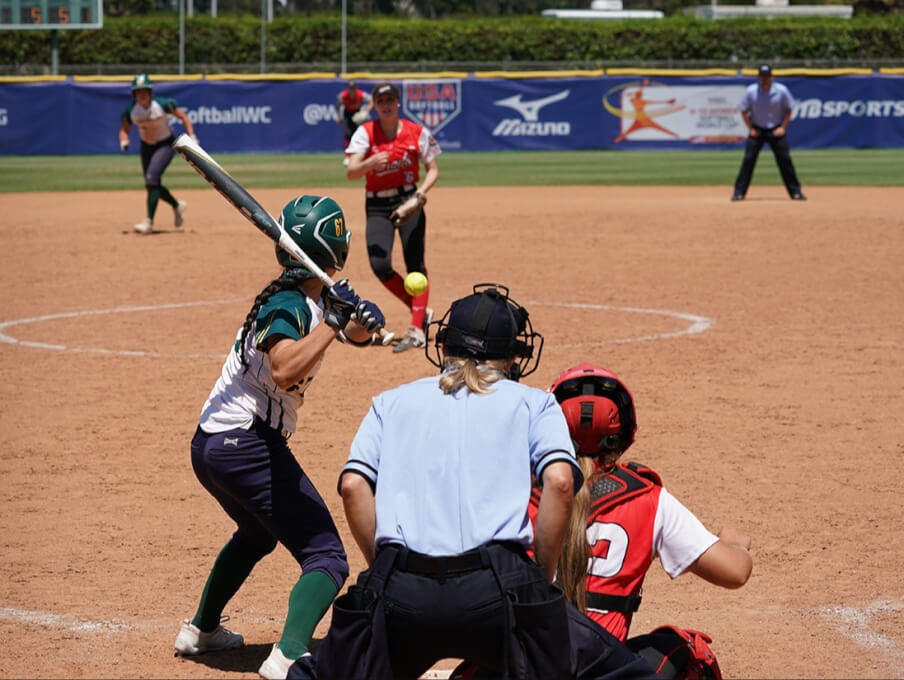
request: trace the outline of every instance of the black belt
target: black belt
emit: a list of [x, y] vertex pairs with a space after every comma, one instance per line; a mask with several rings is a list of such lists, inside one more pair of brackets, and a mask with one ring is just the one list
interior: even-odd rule
[[426, 575], [437, 575], [468, 572], [483, 568], [489, 564], [483, 557], [479, 548], [455, 555], [441, 556], [430, 556], [401, 548], [396, 562], [396, 566], [398, 570]]
[[597, 593], [587, 592], [587, 607], [590, 609], [630, 614], [638, 610], [642, 599], [642, 594], [627, 596], [608, 595]]
[[417, 189], [417, 185], [411, 184], [378, 191], [366, 191], [366, 198], [393, 198], [397, 196], [406, 195], [412, 193]]

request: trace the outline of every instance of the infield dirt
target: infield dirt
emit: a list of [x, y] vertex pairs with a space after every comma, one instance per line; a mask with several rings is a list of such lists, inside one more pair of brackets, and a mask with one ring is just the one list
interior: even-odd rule
[[[632, 631], [636, 635], [667, 622], [708, 632], [726, 678], [883, 678], [904, 676], [904, 606], [901, 480], [904, 469], [904, 231], [904, 193], [899, 189], [807, 187], [809, 202], [793, 202], [777, 187], [753, 187], [746, 202], [729, 203], [730, 188], [443, 188], [440, 180], [427, 206], [430, 303], [439, 313], [478, 282], [504, 282], [546, 339], [539, 371], [524, 382], [545, 389], [560, 370], [584, 360], [616, 370], [636, 396], [638, 439], [627, 457], [657, 469], [668, 488], [714, 530], [731, 524], [753, 536], [754, 574], [739, 591], [723, 591], [687, 574], [673, 582], [654, 563]], [[253, 298], [278, 271], [271, 245], [211, 189], [176, 192], [190, 204], [182, 230], [173, 229], [170, 208], [160, 206], [157, 233], [138, 237], [130, 227], [143, 216], [144, 192], [0, 195], [3, 297], [0, 303], [0, 530], [0, 676], [17, 678], [252, 677], [277, 639], [298, 567], [282, 547], [261, 563], [227, 609], [230, 627], [246, 635], [245, 649], [190, 659], [174, 658], [172, 645], [182, 618], [192, 615], [212, 561], [231, 533], [231, 522], [194, 478], [187, 449], [200, 409]], [[355, 575], [363, 568], [334, 488], [351, 439], [374, 394], [435, 370], [420, 353], [335, 346], [308, 394], [291, 447], [337, 517]], [[408, 315], [370, 273], [365, 254], [362, 189], [345, 187], [329, 193], [344, 206], [353, 235], [347, 272], [358, 291], [384, 308], [392, 331], [404, 332]], [[294, 195], [290, 190], [254, 192], [273, 213]]]

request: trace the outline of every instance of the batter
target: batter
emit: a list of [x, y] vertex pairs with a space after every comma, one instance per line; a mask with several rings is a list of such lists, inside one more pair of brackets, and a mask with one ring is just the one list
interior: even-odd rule
[[[183, 655], [242, 647], [244, 638], [220, 625], [222, 611], [258, 562], [281, 542], [300, 565], [302, 573], [291, 591], [282, 636], [258, 671], [264, 679], [284, 679], [292, 662], [306, 652], [316, 625], [349, 575], [346, 554], [332, 518], [320, 495], [289, 449], [288, 440], [297, 429], [297, 413], [333, 339], [368, 346], [385, 321], [376, 304], [360, 299], [345, 279], [328, 289], [301, 264], [277, 247], [277, 257], [284, 271], [256, 297], [222, 369], [222, 373], [204, 405], [191, 446], [192, 464], [197, 478], [236, 523], [238, 528], [215, 561], [194, 616], [184, 621], [174, 646]], [[287, 203], [280, 216], [280, 224], [322, 270], [331, 276], [346, 264], [350, 237], [342, 210], [332, 199], [303, 195]]]

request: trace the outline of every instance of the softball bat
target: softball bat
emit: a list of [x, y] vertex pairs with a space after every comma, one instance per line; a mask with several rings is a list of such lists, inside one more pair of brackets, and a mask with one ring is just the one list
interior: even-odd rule
[[[215, 160], [197, 143], [187, 134], [181, 134], [173, 143], [172, 147], [181, 156], [215, 189], [249, 221], [258, 229], [299, 261], [327, 287], [332, 287], [335, 283], [285, 231], [265, 208]], [[390, 341], [394, 335], [382, 328], [379, 334], [384, 345]]]

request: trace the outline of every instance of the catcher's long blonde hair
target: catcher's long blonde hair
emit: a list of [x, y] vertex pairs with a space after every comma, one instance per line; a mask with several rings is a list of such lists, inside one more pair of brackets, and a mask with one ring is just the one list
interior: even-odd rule
[[586, 613], [586, 579], [590, 549], [587, 537], [587, 522], [591, 505], [590, 482], [601, 466], [604, 472], [610, 470], [620, 456], [620, 453], [610, 453], [599, 457], [578, 456], [578, 461], [584, 476], [585, 481], [573, 502], [572, 511], [563, 546], [557, 565], [556, 582], [562, 589], [566, 598], [582, 612]]
[[474, 359], [459, 357], [446, 357], [443, 362], [443, 373], [438, 384], [445, 394], [455, 393], [464, 385], [471, 392], [479, 394], [487, 394], [493, 391], [492, 386], [495, 382], [506, 377], [505, 372], [512, 360], [508, 359], [490, 359], [478, 361]]

